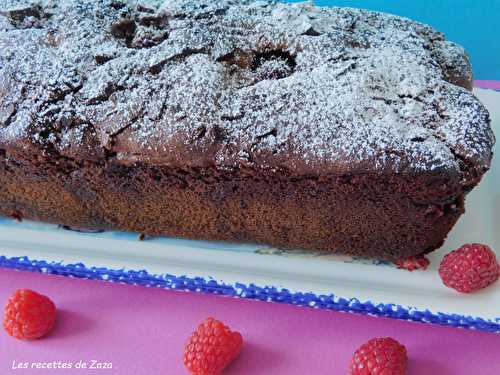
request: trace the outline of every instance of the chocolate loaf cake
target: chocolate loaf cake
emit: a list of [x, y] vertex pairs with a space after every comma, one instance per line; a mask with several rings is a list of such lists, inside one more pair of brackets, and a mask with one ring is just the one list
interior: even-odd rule
[[490, 165], [494, 140], [487, 111], [470, 91], [472, 86], [471, 67], [463, 49], [426, 25], [390, 15], [348, 8], [320, 8], [307, 4], [285, 4], [269, 1], [229, 0], [176, 0], [139, 2], [107, 0], [74, 0], [50, 1], [0, 0], [0, 214], [81, 227], [132, 231], [148, 234], [203, 239], [259, 242], [281, 247], [321, 250], [394, 260], [428, 252], [438, 247], [464, 210], [464, 196], [477, 184]]

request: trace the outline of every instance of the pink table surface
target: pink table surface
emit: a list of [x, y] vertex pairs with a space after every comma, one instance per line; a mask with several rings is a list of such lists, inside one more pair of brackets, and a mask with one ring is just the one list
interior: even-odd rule
[[[208, 316], [215, 316], [241, 332], [245, 340], [245, 346], [238, 361], [229, 368], [225, 375], [327, 375], [346, 374], [347, 364], [353, 352], [361, 343], [375, 336], [392, 336], [406, 345], [410, 359], [409, 375], [500, 375], [500, 335], [348, 314], [277, 304], [109, 283], [14, 271], [0, 269], [0, 301], [5, 301], [16, 288], [31, 288], [52, 297], [59, 309], [59, 319], [55, 331], [46, 339], [33, 342], [17, 341], [0, 331], [0, 374], [127, 374], [169, 375], [186, 374], [181, 359], [185, 339], [197, 324]], [[113, 370], [60, 369], [56, 370], [33, 370], [12, 369], [13, 362], [42, 362], [63, 361], [76, 363], [93, 359], [112, 363]]]

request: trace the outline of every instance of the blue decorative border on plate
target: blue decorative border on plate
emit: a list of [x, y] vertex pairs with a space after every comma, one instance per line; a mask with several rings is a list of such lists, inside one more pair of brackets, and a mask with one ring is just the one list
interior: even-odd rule
[[362, 302], [354, 298], [348, 299], [337, 297], [333, 294], [327, 295], [317, 295], [312, 293], [292, 292], [286, 289], [280, 289], [270, 286], [263, 287], [251, 284], [236, 283], [232, 285], [218, 282], [216, 280], [197, 277], [176, 276], [168, 274], [159, 275], [151, 274], [144, 270], [109, 269], [104, 267], [88, 267], [82, 263], [70, 264], [65, 264], [40, 260], [32, 260], [27, 257], [10, 257], [0, 256], [0, 266], [5, 268], [96, 280], [104, 280], [151, 287], [156, 287], [177, 290], [202, 292], [212, 294], [245, 298], [256, 300], [284, 303], [321, 309], [362, 314], [411, 321], [436, 324], [448, 326], [500, 333], [500, 318], [494, 321], [470, 316], [462, 316], [457, 314], [435, 313], [428, 310], [421, 310], [409, 308], [394, 304], [375, 304], [369, 301]]

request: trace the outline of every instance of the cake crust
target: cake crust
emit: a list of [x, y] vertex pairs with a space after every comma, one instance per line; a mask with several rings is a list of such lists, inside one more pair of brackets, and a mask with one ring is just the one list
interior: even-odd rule
[[320, 8], [307, 4], [283, 4], [270, 1], [225, 0], [221, 1], [183, 0], [138, 2], [65, 0], [40, 2], [0, 0], [0, 213], [21, 213], [24, 217], [84, 227], [129, 230], [150, 234], [171, 235], [193, 238], [256, 241], [279, 246], [345, 252], [358, 255], [396, 258], [420, 254], [438, 247], [463, 210], [464, 195], [477, 184], [490, 165], [494, 140], [487, 111], [471, 92], [472, 72], [465, 51], [429, 26], [391, 15], [347, 8]]

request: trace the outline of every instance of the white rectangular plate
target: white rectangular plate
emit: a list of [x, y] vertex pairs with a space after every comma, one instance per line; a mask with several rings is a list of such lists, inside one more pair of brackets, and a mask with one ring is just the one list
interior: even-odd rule
[[[164, 238], [150, 238], [138, 242], [136, 234], [113, 232], [90, 234], [64, 230], [54, 225], [29, 222], [18, 223], [8, 219], [0, 219], [0, 266], [73, 276], [124, 282], [150, 286], [197, 291], [303, 305], [327, 309], [356, 312], [388, 317], [500, 332], [500, 282], [472, 295], [463, 295], [443, 286], [437, 272], [439, 262], [445, 253], [465, 243], [478, 242], [488, 244], [500, 254], [500, 161], [497, 157], [481, 183], [467, 198], [466, 213], [454, 228], [444, 246], [430, 255], [431, 265], [427, 271], [409, 272], [395, 268], [388, 263], [315, 253], [296, 251], [285, 251], [259, 245], [237, 244]], [[492, 127], [500, 135], [500, 92], [477, 89], [476, 94], [490, 110], [493, 119]]]

